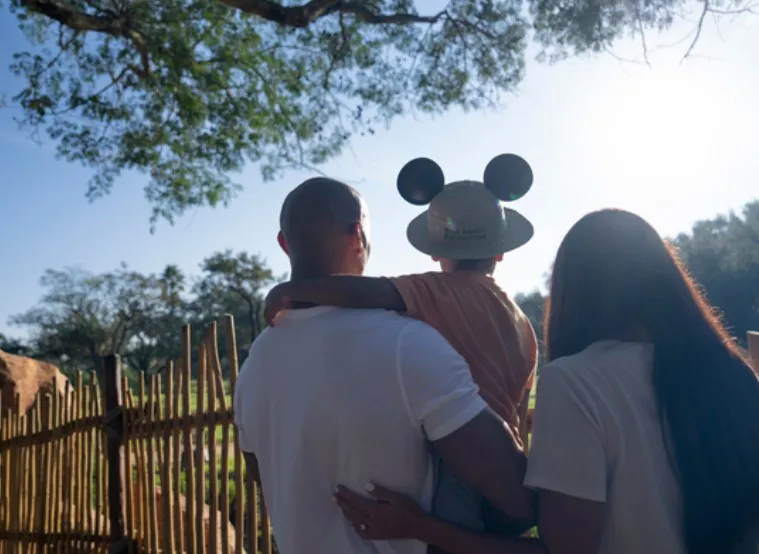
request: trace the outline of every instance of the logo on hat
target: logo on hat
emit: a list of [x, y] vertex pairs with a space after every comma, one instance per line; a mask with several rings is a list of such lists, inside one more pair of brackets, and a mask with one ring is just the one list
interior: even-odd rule
[[418, 158], [407, 163], [400, 171], [397, 181], [398, 191], [404, 199], [414, 205], [429, 205], [428, 209], [410, 222], [407, 231], [407, 238], [417, 250], [432, 256], [453, 259], [483, 259], [497, 256], [520, 247], [531, 239], [534, 232], [532, 224], [517, 211], [502, 206], [501, 201], [511, 202], [523, 197], [531, 188], [533, 180], [532, 170], [525, 160], [515, 154], [502, 154], [491, 160], [485, 168], [483, 181], [458, 181], [446, 185], [443, 171], [432, 159]]

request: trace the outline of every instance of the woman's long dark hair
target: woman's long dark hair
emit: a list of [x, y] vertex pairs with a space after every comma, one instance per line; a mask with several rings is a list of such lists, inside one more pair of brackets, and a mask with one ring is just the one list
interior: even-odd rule
[[600, 339], [643, 341], [653, 343], [653, 383], [667, 449], [680, 484], [684, 514], [684, 535], [689, 554], [727, 554], [759, 520], [759, 381], [740, 348], [735, 344], [673, 251], [644, 219], [621, 210], [602, 210], [586, 215], [572, 227], [560, 246], [554, 265], [545, 320], [545, 340], [548, 361], [577, 353]]

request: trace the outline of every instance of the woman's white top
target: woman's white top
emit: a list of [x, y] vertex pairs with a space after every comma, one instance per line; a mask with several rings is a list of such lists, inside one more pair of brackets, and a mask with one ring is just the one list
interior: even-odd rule
[[583, 499], [605, 503], [606, 513], [599, 554], [684, 554], [679, 488], [665, 451], [651, 378], [652, 349], [650, 345], [601, 340], [575, 355], [555, 360], [542, 369], [538, 381], [535, 417], [525, 485], [532, 488], [548, 490]]

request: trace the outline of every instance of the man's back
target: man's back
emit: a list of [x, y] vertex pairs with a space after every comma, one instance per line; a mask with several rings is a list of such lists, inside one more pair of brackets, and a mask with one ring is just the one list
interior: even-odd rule
[[432, 329], [421, 323], [387, 312], [322, 308], [286, 312], [276, 328], [266, 330], [255, 342], [244, 365], [235, 392], [235, 417], [243, 450], [257, 455], [264, 493], [280, 551], [284, 554], [339, 554], [381, 552], [412, 554], [425, 552], [425, 545], [408, 540], [389, 543], [364, 543], [347, 523], [331, 498], [337, 483], [359, 490], [371, 479], [415, 498], [427, 509], [432, 496], [432, 477], [424, 431], [433, 440], [449, 434], [470, 420], [484, 408], [462, 358]]

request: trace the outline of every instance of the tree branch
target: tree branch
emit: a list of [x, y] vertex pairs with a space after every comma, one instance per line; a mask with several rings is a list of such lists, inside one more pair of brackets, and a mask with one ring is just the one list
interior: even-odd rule
[[91, 31], [122, 36], [121, 34], [114, 32], [115, 22], [113, 18], [104, 16], [94, 15], [85, 13], [59, 3], [53, 0], [21, 0], [21, 4], [30, 11], [36, 12], [62, 24], [74, 30], [81, 31]]
[[277, 2], [269, 0], [217, 0], [221, 3], [238, 10], [284, 26], [296, 28], [304, 28], [320, 18], [335, 12], [346, 14], [351, 14], [369, 24], [397, 24], [434, 23], [447, 16], [447, 12], [443, 11], [431, 16], [425, 16], [409, 13], [398, 13], [382, 14], [374, 12], [361, 2], [340, 0], [313, 0], [301, 6], [284, 6]]
[[701, 35], [703, 29], [705, 17], [710, 10], [710, 5], [709, 0], [704, 0], [703, 8], [698, 21], [694, 37], [691, 43], [681, 61], [681, 63], [687, 59], [691, 54], [697, 43]]

